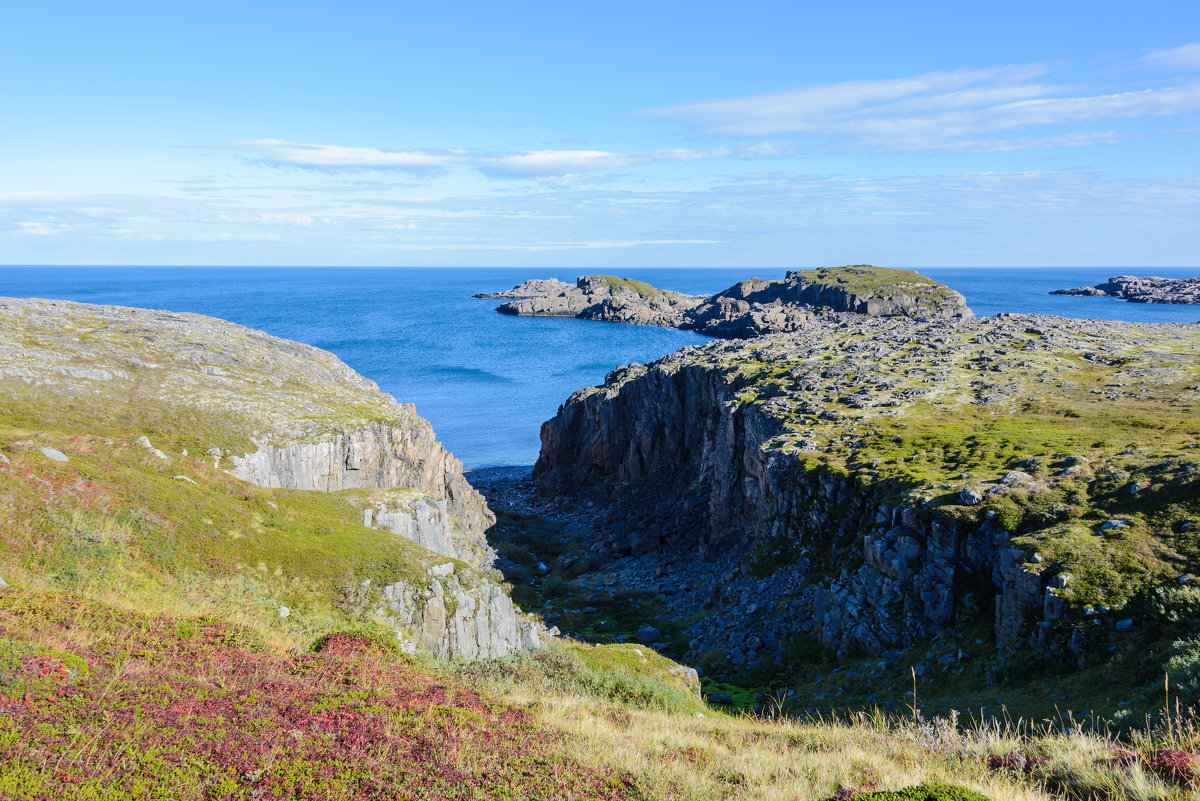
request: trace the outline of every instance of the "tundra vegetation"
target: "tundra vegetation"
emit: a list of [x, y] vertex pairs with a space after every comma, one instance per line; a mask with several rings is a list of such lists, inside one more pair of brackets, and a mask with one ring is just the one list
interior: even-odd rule
[[[431, 568], [450, 562], [466, 582], [496, 580], [487, 567], [429, 552], [404, 537], [367, 525], [362, 510], [379, 488], [327, 491], [261, 486], [231, 476], [229, 458], [266, 442], [318, 441], [325, 431], [417, 423], [411, 410], [392, 404], [329, 355], [294, 344], [295, 365], [311, 362], [313, 372], [280, 370], [279, 342], [199, 318], [120, 326], [96, 318], [91, 307], [48, 304], [36, 320], [7, 308], [0, 315], [0, 577], [0, 797], [18, 799], [494, 799], [901, 799], [1194, 798], [1196, 721], [1176, 707], [1117, 733], [1091, 721], [1067, 729], [1031, 721], [927, 717], [917, 696], [904, 711], [861, 709], [819, 719], [789, 719], [780, 698], [765, 698], [754, 713], [706, 705], [689, 674], [657, 650], [612, 636], [603, 645], [564, 640], [498, 658], [468, 662], [402, 652], [390, 619], [379, 613], [377, 588], [394, 581], [428, 582]], [[1156, 596], [1159, 616], [1178, 632], [1175, 674], [1197, 684], [1196, 601], [1190, 589]], [[554, 549], [558, 532], [540, 521], [501, 519], [515, 530], [543, 527], [538, 550]], [[226, 364], [205, 383], [191, 367], [209, 367], [215, 341], [231, 335], [220, 357]], [[535, 609], [554, 592], [526, 585], [513, 594]], [[894, 442], [895, 458], [914, 470], [908, 448]], [[1178, 421], [1162, 435], [1183, 438], [1187, 423]], [[1114, 460], [1124, 443], [1110, 433]]]

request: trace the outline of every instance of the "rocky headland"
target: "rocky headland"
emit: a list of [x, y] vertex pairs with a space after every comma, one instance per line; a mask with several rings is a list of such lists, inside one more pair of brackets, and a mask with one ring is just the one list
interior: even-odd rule
[[686, 626], [684, 661], [751, 672], [787, 668], [797, 653], [823, 647], [839, 655], [883, 655], [985, 625], [990, 635], [974, 644], [932, 651], [924, 671], [958, 669], [963, 659], [1021, 659], [1083, 665], [1156, 625], [1150, 600], [1157, 588], [1187, 583], [1200, 569], [1200, 332], [1192, 326], [1127, 324], [1022, 315], [924, 320], [844, 314], [797, 333], [685, 348], [650, 365], [630, 365], [611, 372], [603, 385], [576, 392], [542, 428], [542, 450], [534, 475], [541, 497], [572, 508], [595, 508], [590, 527], [599, 580], [651, 588]]
[[1061, 295], [1114, 297], [1137, 303], [1183, 304], [1200, 304], [1200, 277], [1184, 279], [1170, 279], [1152, 276], [1143, 277], [1125, 275], [1113, 277], [1097, 285], [1052, 291], [1050, 294]]
[[574, 287], [561, 289], [554, 285], [541, 295], [531, 296], [545, 282], [530, 280], [504, 293], [481, 294], [473, 297], [520, 297], [498, 306], [498, 313], [532, 316], [554, 316], [681, 328], [716, 337], [736, 339], [804, 330], [820, 324], [823, 315], [845, 312], [870, 316], [899, 316], [923, 319], [969, 318], [973, 315], [960, 294], [913, 271], [855, 265], [843, 267], [788, 272], [783, 280], [748, 279], [712, 296], [690, 295], [659, 289], [643, 282], [612, 276], [581, 276]]
[[[461, 463], [440, 446], [429, 423], [325, 351], [201, 315], [45, 300], [0, 299], [0, 420], [7, 430], [5, 463], [17, 466], [46, 461], [34, 445], [41, 439], [93, 442], [100, 462], [146, 453], [150, 462], [138, 466], [176, 479], [171, 494], [188, 485], [201, 506], [216, 490], [198, 475], [225, 475], [260, 487], [288, 491], [271, 497], [272, 517], [286, 501], [322, 503], [313, 496], [336, 495], [341, 542], [302, 527], [287, 547], [301, 554], [312, 547], [333, 554], [340, 549], [370, 548], [379, 554], [376, 561], [328, 576], [294, 576], [295, 581], [329, 581], [326, 591], [337, 602], [390, 620], [401, 640], [443, 656], [491, 657], [538, 645], [547, 635], [543, 626], [523, 616], [490, 574], [494, 556], [484, 532], [495, 521], [482, 496], [464, 479]], [[267, 564], [266, 552], [256, 555], [256, 538], [234, 537], [245, 562]], [[137, 501], [138, 509], [175, 501], [165, 493]], [[209, 516], [192, 535], [203, 538], [214, 523]], [[265, 526], [261, 514], [250, 525]], [[126, 504], [117, 493], [116, 508]]]

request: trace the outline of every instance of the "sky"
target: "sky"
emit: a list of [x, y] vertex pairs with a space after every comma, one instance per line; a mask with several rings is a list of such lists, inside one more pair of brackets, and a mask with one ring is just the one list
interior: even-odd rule
[[945, 2], [535, 2], [145, 3], [6, 0], [0, 18], [0, 264], [664, 266], [813, 266], [866, 263], [894, 266], [1200, 266], [1200, 4], [1196, 0]]

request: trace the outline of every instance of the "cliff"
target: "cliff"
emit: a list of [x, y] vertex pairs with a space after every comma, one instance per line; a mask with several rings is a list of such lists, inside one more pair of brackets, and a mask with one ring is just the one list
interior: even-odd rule
[[674, 613], [701, 617], [688, 631], [688, 657], [752, 668], [784, 665], [796, 636], [810, 633], [839, 654], [877, 653], [987, 619], [1003, 654], [1029, 647], [1082, 660], [1143, 624], [1137, 599], [1200, 568], [1200, 548], [1194, 534], [1200, 514], [1200, 427], [1200, 334], [1194, 327], [1134, 325], [1027, 316], [922, 321], [849, 315], [791, 335], [684, 349], [648, 366], [634, 365], [611, 372], [604, 385], [576, 392], [542, 429], [542, 451], [534, 474], [543, 493], [615, 501], [598, 540], [627, 575], [666, 584]]
[[1118, 298], [1137, 303], [1200, 304], [1200, 278], [1178, 279], [1170, 279], [1152, 276], [1144, 277], [1124, 275], [1114, 277], [1092, 287], [1083, 287], [1053, 291], [1049, 294], [1081, 296], [1104, 296]]
[[[45, 460], [32, 443], [46, 441], [64, 458], [65, 475], [104, 469], [121, 479], [107, 491], [114, 514], [152, 514], [203, 555], [216, 513], [180, 519], [177, 492], [189, 492], [196, 509], [220, 504], [219, 495], [243, 481], [274, 492], [253, 495], [272, 509], [230, 526], [236, 553], [212, 554], [206, 566], [189, 564], [188, 570], [224, 572], [228, 562], [272, 564], [296, 581], [321, 585], [324, 599], [277, 603], [289, 613], [307, 604], [331, 616], [384, 616], [403, 639], [441, 655], [497, 656], [537, 643], [545, 629], [520, 615], [490, 574], [493, 555], [484, 534], [495, 518], [463, 476], [462, 465], [441, 446], [428, 423], [327, 352], [220, 320], [196, 315], [55, 301], [3, 299], [0, 303], [0, 419], [8, 433], [5, 459], [14, 470], [44, 469]], [[242, 543], [244, 529], [261, 530], [286, 504], [297, 516], [277, 525], [292, 541]], [[88, 513], [73, 508], [41, 513], [21, 526], [35, 529], [40, 520]], [[136, 491], [167, 472], [174, 483], [154, 493]], [[333, 523], [303, 520], [308, 505], [326, 511]], [[279, 582], [265, 578], [267, 595], [292, 593]], [[78, 440], [91, 443], [87, 453], [79, 454]], [[294, 564], [308, 564], [308, 572], [294, 573]]]

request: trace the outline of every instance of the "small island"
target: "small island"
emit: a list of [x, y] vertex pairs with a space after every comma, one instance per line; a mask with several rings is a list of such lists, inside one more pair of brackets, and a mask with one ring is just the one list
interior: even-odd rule
[[580, 276], [574, 286], [552, 279], [531, 279], [506, 292], [477, 294], [475, 298], [508, 299], [495, 310], [504, 314], [523, 316], [552, 316], [679, 328], [721, 338], [735, 339], [808, 330], [825, 315], [841, 313], [921, 319], [967, 319], [974, 316], [961, 294], [916, 272], [864, 265], [839, 267], [789, 271], [783, 280], [748, 279], [711, 296], [686, 294], [658, 288], [641, 281], [609, 275]]
[[1138, 303], [1181, 304], [1200, 304], [1200, 277], [1183, 279], [1172, 279], [1153, 276], [1142, 277], [1126, 275], [1111, 278], [1097, 285], [1051, 291], [1050, 294], [1059, 295], [1112, 297]]

